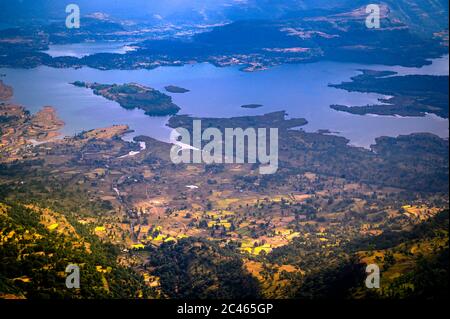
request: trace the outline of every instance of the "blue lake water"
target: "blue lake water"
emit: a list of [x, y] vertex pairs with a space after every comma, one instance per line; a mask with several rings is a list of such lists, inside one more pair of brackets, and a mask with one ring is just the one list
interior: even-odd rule
[[[448, 138], [448, 120], [432, 115], [417, 117], [376, 116], [372, 115], [360, 116], [336, 111], [329, 108], [330, 104], [363, 105], [377, 103], [377, 99], [383, 96], [377, 94], [353, 93], [328, 87], [328, 83], [340, 83], [357, 74], [359, 69], [393, 70], [403, 74], [423, 74], [448, 75], [448, 55], [422, 68], [389, 67], [378, 65], [367, 65], [331, 62], [279, 66], [262, 72], [248, 73], [239, 71], [237, 67], [218, 68], [206, 63], [176, 67], [162, 67], [152, 70], [120, 70], [102, 71], [89, 68], [75, 69], [57, 69], [46, 67], [40, 67], [33, 69], [0, 69], [0, 73], [7, 75], [2, 80], [15, 88], [13, 101], [23, 105], [32, 112], [36, 112], [43, 106], [49, 105], [56, 108], [59, 116], [67, 123], [61, 132], [65, 135], [72, 135], [83, 130], [109, 126], [113, 124], [128, 124], [135, 132], [126, 138], [141, 134], [167, 141], [171, 130], [166, 127], [168, 117], [148, 117], [140, 110], [125, 110], [116, 103], [94, 95], [91, 90], [75, 87], [68, 83], [77, 80], [104, 83], [123, 83], [136, 82], [164, 91], [164, 86], [175, 85], [192, 90], [184, 94], [172, 94], [165, 92], [173, 97], [175, 103], [181, 107], [181, 114], [206, 117], [225, 117], [262, 114], [274, 111], [287, 110], [289, 117], [305, 117], [310, 123], [302, 128], [307, 131], [316, 131], [320, 129], [327, 129], [348, 138], [352, 145], [367, 147], [379, 136], [395, 136], [417, 132], [429, 132]], [[262, 104], [263, 107], [256, 109], [245, 109], [240, 106], [245, 104]]]
[[43, 52], [53, 57], [58, 57], [67, 56], [81, 58], [90, 55], [98, 53], [111, 53], [124, 54], [127, 52], [132, 50], [133, 48], [128, 45], [130, 43], [110, 41], [112, 42], [103, 42], [81, 43], [68, 44], [56, 45], [49, 45], [49, 49]]

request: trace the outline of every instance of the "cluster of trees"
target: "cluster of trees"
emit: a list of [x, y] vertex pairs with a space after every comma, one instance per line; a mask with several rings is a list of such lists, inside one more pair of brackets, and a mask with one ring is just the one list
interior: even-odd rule
[[[40, 217], [36, 211], [15, 203], [8, 203], [6, 214], [0, 214], [0, 226], [3, 236], [12, 234], [12, 239], [5, 241], [0, 246], [0, 294], [13, 294], [33, 299], [58, 298], [123, 298], [152, 297], [152, 291], [146, 287], [142, 277], [130, 269], [117, 265], [116, 260], [119, 252], [117, 247], [103, 243], [87, 229], [83, 225], [76, 223], [71, 224], [75, 229], [78, 236], [50, 231], [40, 223]], [[68, 289], [65, 285], [65, 269], [70, 264], [80, 265], [80, 289]], [[111, 270], [106, 273], [101, 273], [96, 269], [97, 265]], [[89, 249], [83, 244], [88, 243]]]
[[206, 239], [192, 238], [186, 238], [176, 243], [170, 242], [162, 244], [159, 248], [150, 248], [149, 266], [154, 269], [153, 274], [159, 277], [162, 290], [167, 297], [178, 299], [224, 299], [247, 298], [256, 298], [260, 296], [260, 289], [258, 281], [243, 268], [243, 263], [237, 252], [231, 247], [221, 247], [217, 244]]
[[[271, 263], [286, 264], [294, 264], [307, 271], [307, 275], [301, 278], [295, 278], [290, 281], [290, 289], [296, 298], [316, 299], [371, 298], [418, 299], [444, 299], [449, 297], [448, 279], [449, 265], [448, 231], [449, 227], [449, 211], [445, 210], [426, 221], [413, 227], [411, 231], [387, 231], [379, 236], [354, 240], [334, 251], [324, 251], [312, 244], [306, 245], [299, 240], [295, 240], [289, 245], [275, 249], [266, 257]], [[381, 270], [382, 289], [371, 290], [365, 287], [365, 266], [358, 256], [358, 252], [375, 250], [384, 252]], [[398, 277], [393, 280], [383, 279], [383, 273], [400, 262], [393, 256], [395, 251], [408, 255], [414, 265], [399, 273]], [[443, 245], [436, 245], [435, 249], [429, 253], [412, 255], [410, 251], [411, 247], [432, 240], [442, 241]], [[406, 246], [401, 250], [402, 244]]]

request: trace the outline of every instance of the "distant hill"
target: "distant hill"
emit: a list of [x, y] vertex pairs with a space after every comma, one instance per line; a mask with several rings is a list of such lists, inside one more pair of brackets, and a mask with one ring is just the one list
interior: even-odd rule
[[[122, 19], [144, 19], [148, 22], [160, 20], [171, 22], [214, 23], [221, 21], [235, 21], [249, 19], [273, 19], [298, 18], [322, 11], [332, 13], [347, 11], [367, 4], [367, 1], [357, 0], [289, 0], [278, 1], [262, 0], [249, 0], [245, 1], [231, 0], [193, 0], [189, 1], [171, 0], [157, 1], [135, 0], [119, 0], [112, 2], [108, 0], [91, 1], [87, 0], [80, 0], [76, 2], [80, 7], [83, 15], [95, 12], [103, 12]], [[388, 4], [392, 11], [393, 15], [417, 31], [423, 33], [431, 33], [448, 28], [448, 19], [449, 5], [447, 0], [387, 0], [382, 2]], [[55, 1], [47, 0], [12, 0], [0, 2], [0, 19], [5, 22], [14, 22], [29, 23], [33, 21], [43, 21], [51, 19], [64, 19], [66, 15], [64, 9], [66, 5], [73, 2], [68, 0]]]

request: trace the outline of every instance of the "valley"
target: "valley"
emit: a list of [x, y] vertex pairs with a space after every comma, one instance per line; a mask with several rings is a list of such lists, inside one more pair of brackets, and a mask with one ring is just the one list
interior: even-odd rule
[[[319, 301], [313, 312], [321, 312], [334, 301], [354, 300], [383, 302], [411, 300], [417, 308], [420, 300], [447, 300], [449, 260], [448, 3], [442, 0], [386, 0], [378, 5], [379, 26], [369, 27], [365, 0], [306, 0], [106, 1], [77, 0], [81, 8], [80, 27], [68, 27], [65, 3], [42, 0], [13, 0], [0, 3], [0, 238], [0, 299], [77, 299], [86, 300], [113, 299], [174, 300], [190, 310], [185, 300], [262, 300], [291, 299], [302, 313], [308, 301]], [[79, 287], [67, 285], [68, 265], [80, 269]], [[368, 284], [368, 267], [379, 271], [379, 286]], [[174, 142], [190, 160], [174, 161]], [[204, 161], [210, 154], [214, 136], [215, 161]], [[181, 134], [176, 144], [174, 130]]]
[[[392, 231], [407, 230], [426, 220], [432, 220], [448, 207], [448, 176], [441, 173], [448, 170], [448, 141], [432, 135], [416, 134], [395, 138], [379, 138], [373, 148], [376, 153], [346, 145], [347, 141], [340, 137], [288, 129], [306, 123], [303, 119], [285, 120], [285, 113], [235, 119], [201, 119], [208, 126], [227, 125], [238, 122], [244, 127], [248, 125], [265, 126], [265, 120], [279, 128], [282, 142], [280, 146], [280, 172], [274, 176], [258, 175], [256, 166], [247, 164], [214, 165], [194, 164], [173, 166], [169, 158], [170, 145], [144, 136], [135, 137], [135, 141], [147, 145], [143, 150], [137, 143], [126, 142], [119, 138], [128, 130], [126, 126], [92, 130], [74, 136], [29, 147], [27, 143], [16, 145], [16, 161], [2, 160], [0, 177], [2, 202], [6, 205], [31, 205], [52, 210], [68, 217], [74, 227], [84, 227], [89, 234], [104, 243], [110, 243], [120, 248], [117, 258], [119, 264], [136, 272], [155, 296], [173, 297], [172, 277], [163, 266], [167, 249], [205, 249], [204, 254], [219, 264], [227, 261], [210, 254], [212, 249], [226, 250], [237, 263], [244, 281], [242, 293], [246, 294], [245, 285], [258, 285], [262, 296], [276, 298], [297, 295], [296, 287], [325, 267], [339, 267], [358, 251], [351, 248], [357, 241], [381, 238]], [[5, 122], [19, 132], [25, 130], [30, 120], [25, 117], [23, 125], [14, 118]], [[171, 126], [184, 126], [191, 121], [185, 116], [176, 117], [169, 122]], [[33, 288], [32, 284], [24, 287], [20, 295]], [[412, 263], [400, 273], [415, 269]], [[448, 250], [448, 240], [438, 244]], [[49, 231], [58, 231], [60, 222]], [[185, 293], [189, 295], [192, 288], [187, 285]], [[397, 165], [397, 170], [383, 169]], [[179, 281], [188, 274], [180, 273]], [[123, 156], [133, 151], [133, 156]]]

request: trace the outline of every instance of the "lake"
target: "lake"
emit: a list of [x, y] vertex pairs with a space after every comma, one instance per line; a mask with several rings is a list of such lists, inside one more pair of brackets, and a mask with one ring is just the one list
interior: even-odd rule
[[[66, 124], [62, 131], [63, 135], [71, 135], [85, 130], [117, 124], [128, 124], [135, 132], [127, 136], [127, 140], [137, 135], [146, 135], [168, 142], [170, 130], [166, 125], [168, 117], [148, 117], [140, 110], [125, 110], [116, 103], [94, 95], [91, 90], [73, 86], [68, 83], [78, 80], [103, 83], [122, 83], [135, 82], [158, 89], [172, 96], [175, 103], [181, 107], [180, 114], [207, 117], [225, 117], [262, 114], [285, 109], [290, 117], [305, 117], [310, 123], [302, 128], [312, 132], [322, 129], [327, 129], [349, 139], [352, 145], [367, 147], [379, 136], [395, 136], [417, 132], [430, 132], [445, 138], [448, 138], [448, 120], [432, 115], [416, 117], [381, 116], [369, 115], [361, 116], [335, 111], [328, 107], [332, 104], [361, 105], [376, 103], [382, 95], [351, 92], [328, 87], [328, 83], [340, 83], [357, 74], [359, 69], [392, 70], [402, 75], [411, 74], [421, 74], [448, 75], [448, 55], [422, 68], [391, 67], [387, 66], [329, 62], [278, 66], [265, 71], [250, 73], [239, 71], [238, 67], [219, 68], [206, 63], [176, 67], [162, 67], [152, 70], [115, 70], [105, 71], [88, 68], [74, 69], [57, 69], [46, 67], [40, 67], [33, 69], [0, 69], [0, 73], [7, 75], [2, 79], [5, 83], [14, 87], [13, 101], [23, 105], [32, 112], [36, 112], [43, 106], [49, 105], [56, 108], [59, 116]], [[184, 94], [171, 94], [164, 91], [166, 85], [175, 85], [191, 90]], [[262, 108], [255, 109], [240, 108], [246, 104], [263, 104]], [[76, 54], [84, 54], [82, 49]]]
[[90, 55], [98, 53], [111, 53], [124, 54], [134, 49], [130, 46], [128, 42], [111, 41], [109, 42], [103, 42], [81, 43], [55, 45], [49, 45], [49, 49], [41, 52], [48, 54], [52, 57], [58, 57], [67, 56], [81, 58]]

